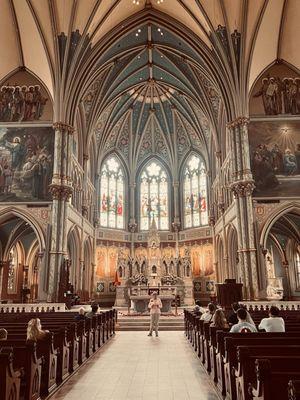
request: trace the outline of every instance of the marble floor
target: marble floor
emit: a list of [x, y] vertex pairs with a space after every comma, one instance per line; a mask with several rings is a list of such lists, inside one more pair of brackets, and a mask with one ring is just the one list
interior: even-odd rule
[[200, 362], [185, 337], [182, 331], [174, 332], [160, 332], [159, 337], [148, 337], [146, 332], [118, 332], [114, 338], [76, 373], [66, 383], [59, 391], [55, 393], [51, 400], [164, 400], [218, 400], [217, 394]]

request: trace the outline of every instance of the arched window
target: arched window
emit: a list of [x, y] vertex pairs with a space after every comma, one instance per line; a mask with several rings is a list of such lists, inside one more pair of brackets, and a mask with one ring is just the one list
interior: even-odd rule
[[9, 254], [8, 269], [8, 278], [7, 289], [7, 293], [11, 294], [17, 292], [17, 281], [18, 261], [19, 263], [18, 256], [18, 251], [16, 246], [14, 245], [11, 249]]
[[297, 285], [298, 289], [300, 286], [300, 255], [298, 250], [297, 249], [296, 254], [295, 263], [296, 269]]
[[100, 193], [101, 204], [100, 207], [100, 223], [102, 227], [124, 229], [124, 173], [120, 164], [116, 157], [111, 156], [104, 162], [101, 170]]
[[166, 172], [161, 165], [154, 161], [153, 161], [142, 170], [140, 181], [140, 230], [149, 230], [152, 219], [154, 218], [158, 229], [161, 230], [169, 230], [169, 215], [168, 192], [168, 178]]
[[193, 154], [187, 160], [184, 171], [183, 185], [184, 207], [184, 224], [185, 228], [189, 228], [201, 226], [208, 224], [207, 197], [207, 176], [205, 166], [203, 159], [198, 156]]

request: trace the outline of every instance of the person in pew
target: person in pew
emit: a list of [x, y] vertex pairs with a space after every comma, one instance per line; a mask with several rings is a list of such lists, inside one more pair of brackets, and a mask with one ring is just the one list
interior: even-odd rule
[[27, 331], [27, 340], [35, 341], [42, 340], [46, 337], [49, 332], [48, 330], [43, 330], [41, 324], [41, 322], [39, 318], [34, 318], [36, 319], [32, 319], [28, 322]]
[[91, 318], [97, 314], [98, 310], [99, 307], [97, 303], [93, 303], [95, 304], [92, 304], [91, 308], [91, 312], [90, 310], [86, 315], [85, 314], [86, 318]]
[[279, 308], [275, 306], [271, 306], [269, 312], [269, 318], [263, 318], [260, 323], [258, 327], [259, 330], [264, 330], [267, 332], [285, 332], [285, 323], [282, 317], [279, 316], [280, 312]]
[[6, 329], [2, 328], [0, 330], [0, 341], [6, 341], [7, 339], [8, 333]]
[[234, 303], [230, 306], [232, 307], [232, 311], [230, 315], [228, 317], [228, 321], [229, 325], [233, 325], [238, 323], [238, 319], [237, 314], [238, 309], [241, 308], [239, 303]]
[[237, 317], [239, 322], [231, 327], [230, 332], [233, 333], [242, 333], [253, 332], [257, 332], [255, 325], [248, 322], [247, 321], [247, 316], [248, 312], [244, 308], [240, 308], [237, 312]]
[[212, 322], [213, 317], [216, 310], [216, 306], [212, 303], [209, 303], [206, 311], [201, 315], [200, 320], [204, 320], [206, 322]]
[[78, 314], [74, 317], [74, 320], [77, 321], [85, 320], [86, 316], [85, 315], [85, 310], [82, 306], [79, 310]]
[[201, 308], [201, 304], [199, 300], [198, 299], [195, 303], [195, 307], [194, 307], [193, 311], [195, 315], [200, 316], [202, 315]]
[[212, 319], [212, 323], [211, 326], [221, 330], [224, 329], [229, 328], [225, 315], [222, 309], [217, 309], [214, 314]]

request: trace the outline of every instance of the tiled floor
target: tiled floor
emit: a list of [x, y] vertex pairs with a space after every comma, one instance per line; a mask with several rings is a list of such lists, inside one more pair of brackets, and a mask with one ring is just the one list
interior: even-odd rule
[[218, 400], [216, 392], [201, 364], [185, 337], [183, 332], [160, 332], [159, 337], [147, 337], [147, 332], [118, 332], [116, 336], [101, 350], [53, 396], [52, 400], [159, 400]]

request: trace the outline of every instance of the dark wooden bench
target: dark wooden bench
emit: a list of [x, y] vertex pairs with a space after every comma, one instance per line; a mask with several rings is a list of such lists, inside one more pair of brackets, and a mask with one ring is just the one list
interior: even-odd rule
[[0, 377], [1, 381], [0, 396], [0, 400], [18, 400], [20, 395], [21, 374], [21, 370], [15, 370], [13, 364], [13, 349], [9, 347], [2, 347], [0, 350]]

